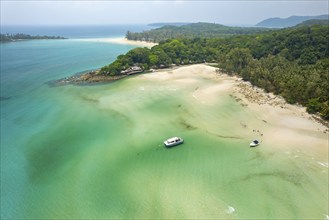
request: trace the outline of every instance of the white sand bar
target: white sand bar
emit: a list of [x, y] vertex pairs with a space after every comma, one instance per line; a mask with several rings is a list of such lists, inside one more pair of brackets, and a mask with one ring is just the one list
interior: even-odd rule
[[149, 42], [143, 41], [137, 41], [129, 40], [125, 38], [121, 37], [116, 37], [118, 38], [96, 38], [80, 39], [76, 39], [80, 41], [94, 42], [98, 42], [113, 43], [118, 44], [131, 45], [143, 47], [147, 47], [150, 48], [158, 44], [156, 43]]

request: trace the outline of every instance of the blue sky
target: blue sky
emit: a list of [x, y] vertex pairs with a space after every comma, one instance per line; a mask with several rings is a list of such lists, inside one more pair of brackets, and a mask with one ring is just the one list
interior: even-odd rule
[[328, 14], [329, 6], [327, 0], [300, 1], [296, 0], [290, 1], [222, 1], [183, 1], [179, 0], [167, 1], [90, 1], [69, 1], [65, 0], [57, 1], [46, 1], [40, 0], [34, 1], [24, 0], [20, 1], [12, 0], [1, 0], [1, 25], [81, 25], [85, 24], [89, 25], [96, 24], [100, 25], [107, 24], [144, 24], [156, 22], [211, 22], [230, 25], [253, 25], [262, 20], [272, 17], [288, 17], [292, 15], [313, 15]]

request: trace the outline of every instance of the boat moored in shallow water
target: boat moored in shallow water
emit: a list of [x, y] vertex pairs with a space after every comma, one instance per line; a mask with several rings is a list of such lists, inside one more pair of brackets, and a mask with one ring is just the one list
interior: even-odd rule
[[250, 147], [255, 147], [259, 145], [261, 143], [257, 140], [255, 140], [250, 143]]
[[165, 141], [164, 140], [164, 145], [167, 147], [172, 147], [183, 143], [184, 141], [182, 138], [178, 137], [172, 137], [174, 138], [170, 138]]

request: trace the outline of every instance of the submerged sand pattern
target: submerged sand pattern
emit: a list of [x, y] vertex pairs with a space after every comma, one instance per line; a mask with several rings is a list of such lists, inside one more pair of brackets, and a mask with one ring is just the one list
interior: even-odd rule
[[[215, 68], [201, 64], [134, 76], [106, 85], [87, 87], [72, 86], [53, 88], [61, 91], [63, 96], [57, 100], [59, 105], [68, 107], [57, 114], [64, 122], [54, 121], [52, 128], [36, 134], [25, 149], [31, 184], [26, 196], [30, 201], [23, 215], [32, 218], [132, 218], [153, 219], [157, 218], [194, 219], [227, 219], [284, 218], [288, 219], [307, 218], [322, 218], [328, 211], [328, 138], [323, 125], [300, 115], [288, 104], [283, 108], [266, 103], [251, 102], [238, 88], [241, 82], [235, 78], [216, 73]], [[163, 145], [163, 140], [173, 136], [182, 136], [186, 142], [182, 145], [167, 150]], [[261, 146], [250, 149], [249, 142], [256, 138], [261, 140]], [[55, 133], [57, 138], [51, 138]]]

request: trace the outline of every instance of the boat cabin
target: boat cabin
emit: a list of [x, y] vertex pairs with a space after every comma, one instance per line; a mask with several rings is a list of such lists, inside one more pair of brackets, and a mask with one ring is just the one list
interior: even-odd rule
[[183, 143], [184, 141], [182, 138], [178, 137], [172, 137], [174, 138], [170, 138], [165, 141], [164, 140], [164, 144], [166, 147], [170, 147], [178, 145]]
[[255, 140], [250, 143], [250, 147], [255, 147], [259, 145], [261, 143], [257, 140]]

